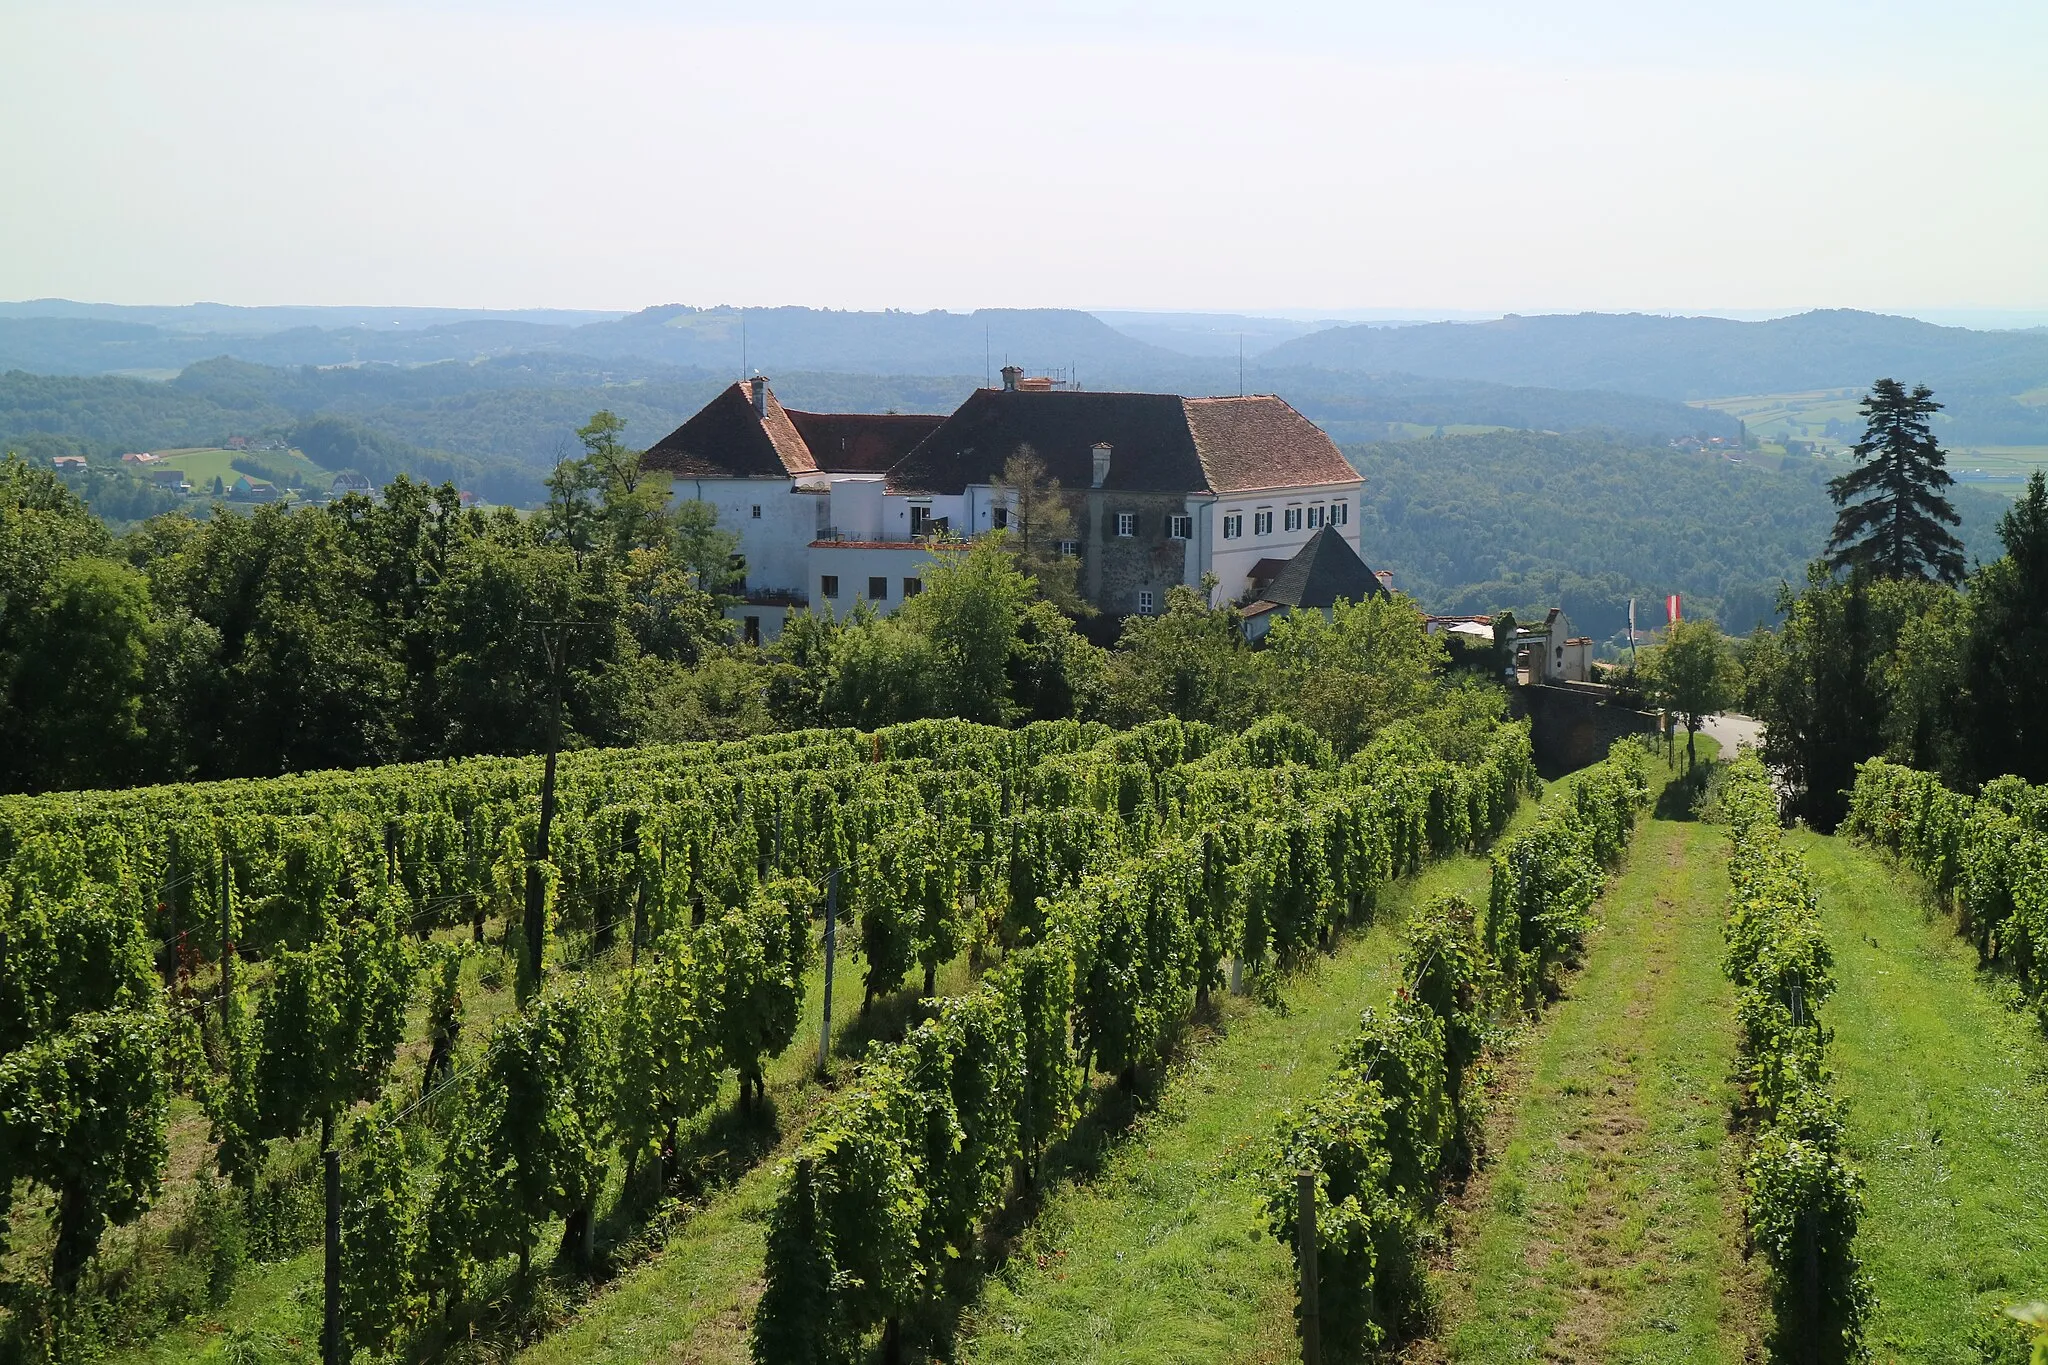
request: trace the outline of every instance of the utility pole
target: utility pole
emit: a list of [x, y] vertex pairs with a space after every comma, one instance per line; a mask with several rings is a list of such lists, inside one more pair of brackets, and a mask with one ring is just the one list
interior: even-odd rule
[[[526, 974], [530, 989], [537, 991], [542, 978], [546, 924], [546, 887], [541, 865], [551, 859], [551, 830], [555, 809], [558, 754], [562, 725], [562, 696], [567, 634], [569, 629], [589, 623], [564, 620], [531, 622], [540, 630], [549, 670], [549, 712], [537, 846], [527, 865], [523, 927], [526, 953]], [[556, 627], [561, 632], [550, 642], [547, 628]]]

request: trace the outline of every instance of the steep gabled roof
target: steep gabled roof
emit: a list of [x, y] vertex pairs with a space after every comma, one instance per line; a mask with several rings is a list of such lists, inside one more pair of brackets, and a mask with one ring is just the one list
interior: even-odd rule
[[1285, 401], [1272, 395], [1183, 399], [1188, 424], [1213, 492], [1224, 494], [1282, 487], [1342, 483], [1360, 477], [1328, 435]]
[[767, 415], [757, 415], [749, 386], [738, 381], [721, 391], [694, 416], [647, 451], [645, 468], [685, 478], [778, 478], [820, 472], [810, 450], [788, 414], [770, 391], [766, 396]]
[[980, 389], [889, 473], [891, 489], [948, 494], [997, 481], [1008, 458], [1028, 444], [1064, 489], [1086, 489], [1093, 485], [1093, 446], [1107, 442], [1113, 449], [1105, 490], [1228, 493], [1268, 488], [1354, 481], [1358, 476], [1329, 437], [1276, 396], [1190, 399], [1168, 394]]
[[1357, 602], [1388, 592], [1354, 549], [1335, 529], [1327, 526], [1316, 531], [1273, 581], [1258, 594], [1265, 601], [1296, 608], [1329, 608], [1341, 599]]
[[884, 474], [947, 420], [942, 414], [822, 414], [789, 409], [786, 414], [808, 448], [817, 468], [825, 472]]

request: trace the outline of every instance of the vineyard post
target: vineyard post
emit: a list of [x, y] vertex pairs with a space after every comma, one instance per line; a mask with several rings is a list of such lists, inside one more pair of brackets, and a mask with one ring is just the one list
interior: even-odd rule
[[228, 854], [224, 849], [221, 854], [218, 900], [221, 976], [219, 999], [222, 1026], [225, 1031], [229, 1024], [229, 1005], [233, 988], [233, 950], [231, 928], [231, 887]]
[[1321, 1365], [1318, 1255], [1318, 1240], [1316, 1226], [1316, 1178], [1312, 1172], [1304, 1171], [1298, 1174], [1297, 1258], [1300, 1281], [1299, 1287], [1303, 1359], [1304, 1365]]
[[330, 1145], [324, 1154], [325, 1217], [324, 1222], [324, 1312], [322, 1338], [322, 1365], [342, 1365], [343, 1354], [341, 1337], [340, 1156], [339, 1150]]
[[[548, 724], [537, 847], [528, 865], [524, 917], [528, 978], [536, 991], [542, 978], [546, 924], [545, 886], [540, 864], [549, 860], [551, 828], [554, 813], [557, 764], [561, 724], [562, 682], [562, 657], [566, 652], [567, 628], [572, 622], [542, 623], [542, 643], [548, 659], [550, 690]], [[564, 627], [557, 646], [549, 644], [545, 627], [551, 623]]]
[[827, 874], [825, 912], [823, 1001], [820, 1050], [818, 1067], [820, 1076], [828, 1075], [832, 1025], [832, 998], [836, 949], [837, 891], [840, 871], [835, 867]]

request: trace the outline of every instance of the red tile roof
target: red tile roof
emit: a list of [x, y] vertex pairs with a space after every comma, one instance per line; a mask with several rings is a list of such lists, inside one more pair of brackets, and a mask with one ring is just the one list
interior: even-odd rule
[[807, 446], [818, 469], [829, 472], [884, 474], [946, 420], [942, 414], [826, 414], [787, 409], [787, 416]]
[[1007, 460], [1028, 444], [1064, 489], [1087, 489], [1093, 485], [1093, 448], [1100, 442], [1112, 446], [1111, 466], [1103, 486], [1108, 490], [1228, 493], [1278, 487], [1355, 482], [1358, 476], [1329, 437], [1278, 397], [1192, 398], [1160, 394], [980, 389], [888, 474], [892, 490], [958, 494], [968, 485], [996, 483]]
[[720, 392], [695, 415], [648, 450], [644, 467], [683, 478], [782, 478], [819, 471], [801, 436], [771, 391], [767, 396], [767, 417], [757, 415], [748, 385], [736, 382]]
[[737, 382], [722, 391], [680, 427], [648, 449], [646, 467], [684, 478], [776, 478], [818, 473], [883, 473], [944, 422], [944, 416], [919, 414], [825, 414], [786, 409], [769, 388], [765, 395], [766, 415], [756, 412], [750, 383]]

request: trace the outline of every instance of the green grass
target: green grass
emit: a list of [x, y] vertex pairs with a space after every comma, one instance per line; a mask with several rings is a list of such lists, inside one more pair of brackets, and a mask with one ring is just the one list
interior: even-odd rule
[[1450, 1266], [1438, 1276], [1444, 1318], [1437, 1340], [1416, 1353], [1419, 1359], [1470, 1362], [1537, 1360], [1676, 1362], [1742, 1361], [1760, 1335], [1757, 1292], [1741, 1255], [1739, 1157], [1727, 1131], [1736, 1047], [1731, 990], [1720, 969], [1720, 928], [1727, 896], [1724, 829], [1658, 817], [1643, 824], [1624, 871], [1609, 885], [1581, 970], [1504, 1066], [1488, 1136], [1489, 1157], [1452, 1215]]
[[1976, 1317], [2018, 1301], [2048, 1297], [2048, 1048], [2031, 1016], [2008, 1007], [2007, 983], [1977, 971], [1974, 951], [1954, 933], [1952, 921], [1929, 911], [1917, 881], [1877, 854], [1839, 839], [1794, 836], [1816, 882], [1839, 985], [1823, 1013], [1835, 1035], [1830, 1054], [1847, 1111], [1849, 1156], [1868, 1182], [1866, 1212], [1855, 1244], [1876, 1286], [1879, 1304], [1866, 1336], [1878, 1363], [1974, 1361], [1964, 1344]]
[[1232, 998], [1219, 1002], [1220, 1019], [1169, 1073], [1156, 1106], [1139, 1118], [1097, 1175], [1059, 1188], [963, 1321], [958, 1359], [973, 1362], [1079, 1361], [1108, 1362], [1282, 1361], [1299, 1358], [1292, 1327], [1293, 1267], [1290, 1251], [1266, 1235], [1256, 1173], [1264, 1147], [1284, 1110], [1309, 1100], [1326, 1082], [1364, 1007], [1381, 1005], [1396, 983], [1407, 908], [1442, 892], [1484, 898], [1488, 865], [1480, 858], [1459, 858], [1434, 865], [1397, 890], [1375, 925], [1286, 983], [1284, 1013]]

